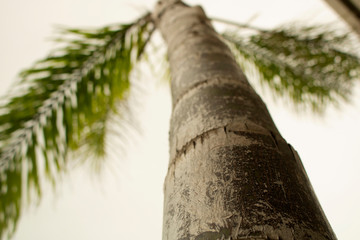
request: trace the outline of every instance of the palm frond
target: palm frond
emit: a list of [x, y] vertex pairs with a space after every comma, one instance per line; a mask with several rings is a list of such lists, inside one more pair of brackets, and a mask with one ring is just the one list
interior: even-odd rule
[[261, 83], [267, 84], [277, 95], [290, 97], [297, 107], [304, 107], [308, 106], [316, 112], [322, 112], [328, 104], [332, 104], [336, 105], [341, 101], [346, 101], [350, 98], [355, 81], [359, 79], [360, 73], [360, 58], [354, 54], [348, 52], [356, 52], [356, 49], [350, 46], [354, 46], [349, 33], [340, 33], [327, 26], [299, 27], [295, 25], [291, 25], [288, 27], [281, 27], [274, 30], [260, 30], [256, 28], [246, 34], [241, 35], [242, 31], [236, 32], [228, 32], [223, 34], [224, 38], [230, 42], [238, 55], [241, 65], [246, 73], [248, 64], [251, 63], [256, 66]]
[[66, 156], [69, 150], [77, 150], [81, 148], [86, 148], [86, 152], [91, 152], [98, 156], [103, 156], [105, 152], [105, 142], [107, 122], [112, 114], [127, 114], [118, 111], [117, 107], [119, 102], [127, 100], [130, 87], [129, 75], [136, 60], [141, 56], [154, 28], [149, 14], [130, 24], [109, 26], [96, 30], [83, 30], [73, 29], [61, 30], [61, 37], [57, 39], [61, 47], [48, 56], [20, 74], [21, 82], [14, 94], [5, 97], [6, 101], [0, 108], [0, 238], [13, 233], [22, 208], [22, 195], [26, 194], [30, 197], [41, 197], [41, 176], [45, 175], [50, 180], [54, 180], [57, 175], [66, 170], [68, 160]]

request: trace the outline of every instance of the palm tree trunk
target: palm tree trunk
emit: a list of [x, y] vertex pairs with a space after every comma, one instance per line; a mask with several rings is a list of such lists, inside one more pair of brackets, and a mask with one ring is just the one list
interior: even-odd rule
[[252, 88], [235, 61], [229, 49], [214, 30], [202, 9], [198, 7], [189, 7], [179, 1], [164, 1], [159, 3], [154, 14], [157, 25], [167, 43], [172, 79], [171, 83], [173, 106], [170, 133], [170, 162], [165, 184], [165, 193], [163, 235], [163, 240], [238, 239], [336, 239], [336, 238], [324, 215], [298, 156], [291, 146], [282, 138], [271, 118], [264, 103]]

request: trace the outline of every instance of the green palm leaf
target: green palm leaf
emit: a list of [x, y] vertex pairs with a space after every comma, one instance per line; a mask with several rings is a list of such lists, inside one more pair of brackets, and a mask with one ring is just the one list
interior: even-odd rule
[[134, 63], [142, 54], [146, 45], [154, 29], [149, 13], [136, 22], [131, 24], [110, 26], [95, 30], [81, 30], [73, 29], [61, 31], [62, 37], [57, 40], [62, 46], [45, 59], [38, 62], [31, 68], [22, 72], [20, 87], [16, 88], [17, 95], [8, 95], [5, 103], [0, 106], [0, 215], [0, 236], [11, 235], [16, 226], [22, 207], [22, 196], [27, 192], [28, 197], [34, 196], [41, 197], [41, 176], [44, 175], [52, 181], [60, 173], [66, 170], [68, 160], [66, 156], [69, 150], [75, 150], [84, 149], [98, 157], [104, 156], [107, 125], [113, 114], [127, 114], [123, 111], [118, 111], [119, 103], [126, 103], [130, 87], [129, 77]]
[[[308, 27], [283, 27], [273, 30], [263, 30], [256, 28], [244, 35], [242, 31], [223, 34], [224, 38], [230, 42], [239, 57], [240, 63], [245, 71], [249, 70], [249, 63], [255, 65], [257, 70], [257, 76], [261, 82], [267, 84], [277, 95], [284, 96], [288, 96], [297, 107], [309, 106], [316, 112], [322, 112], [329, 103], [337, 105], [339, 101], [343, 100], [347, 101], [351, 95], [352, 89], [355, 81], [359, 79], [360, 73], [360, 58], [355, 55], [347, 53], [347, 49], [342, 49], [342, 46], [352, 46], [351, 37], [348, 33], [339, 33], [330, 29], [328, 26]], [[250, 28], [246, 24], [240, 27]], [[354, 48], [350, 50], [354, 53]]]

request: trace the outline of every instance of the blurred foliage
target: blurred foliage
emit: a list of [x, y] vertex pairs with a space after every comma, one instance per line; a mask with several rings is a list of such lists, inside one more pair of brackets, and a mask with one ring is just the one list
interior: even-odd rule
[[263, 30], [256, 28], [244, 34], [245, 27], [248, 31], [250, 27], [246, 25], [240, 25], [242, 30], [223, 33], [223, 37], [231, 43], [241, 65], [246, 73], [249, 69], [249, 63], [256, 66], [257, 72], [257, 76], [262, 84], [268, 85], [275, 94], [289, 97], [296, 107], [310, 108], [315, 112], [320, 113], [324, 111], [326, 106], [330, 104], [338, 105], [339, 101], [346, 101], [350, 98], [355, 81], [359, 80], [360, 70], [360, 58], [352, 53], [356, 52], [358, 43], [352, 39], [350, 34], [332, 30], [331, 26], [326, 25], [322, 26], [299, 27], [295, 24], [291, 24], [286, 27], [282, 27], [272, 30]]
[[97, 157], [104, 157], [107, 123], [113, 114], [123, 115], [128, 113], [119, 110], [119, 103], [126, 104], [130, 87], [129, 76], [134, 63], [141, 56], [154, 28], [149, 13], [132, 24], [108, 26], [97, 30], [82, 30], [74, 29], [60, 30], [60, 38], [56, 39], [60, 47], [47, 57], [20, 74], [21, 81], [19, 87], [9, 95], [0, 107], [0, 238], [9, 236], [13, 233], [22, 208], [22, 195], [26, 195], [28, 199], [41, 196], [41, 186], [43, 176], [53, 182], [60, 173], [65, 171], [68, 163], [67, 154], [69, 150], [79, 150], [83, 153], [91, 153]]

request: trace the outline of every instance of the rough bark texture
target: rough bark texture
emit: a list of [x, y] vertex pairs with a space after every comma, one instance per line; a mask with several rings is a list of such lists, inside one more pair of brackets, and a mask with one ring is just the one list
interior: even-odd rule
[[281, 137], [268, 112], [265, 105], [249, 84], [233, 58], [231, 52], [214, 30], [200, 7], [189, 7], [178, 1], [167, 1], [159, 3], [154, 14], [159, 28], [167, 44], [172, 78], [173, 109], [170, 133], [170, 162], [165, 184], [165, 198], [163, 236], [163, 240], [268, 239], [336, 239], [323, 213], [300, 161], [292, 147]]

